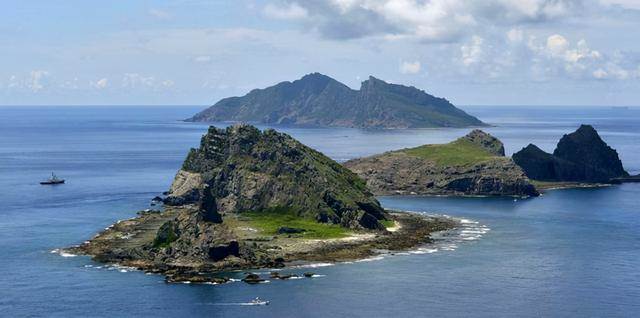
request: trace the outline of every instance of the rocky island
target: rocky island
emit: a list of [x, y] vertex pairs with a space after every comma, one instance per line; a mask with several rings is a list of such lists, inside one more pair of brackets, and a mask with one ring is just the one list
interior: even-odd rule
[[344, 163], [345, 166], [367, 181], [368, 185], [376, 195], [413, 194], [432, 195], [501, 195], [527, 197], [540, 195], [536, 189], [519, 166], [511, 158], [505, 157], [504, 146], [498, 139], [478, 129], [448, 144], [425, 145], [414, 148], [392, 151], [369, 157], [351, 160]]
[[[237, 125], [224, 129], [211, 127], [201, 140], [200, 147], [190, 151], [181, 169], [177, 174], [165, 201], [165, 209], [161, 212], [141, 212], [138, 217], [118, 222], [81, 245], [69, 249], [70, 252], [90, 255], [97, 261], [135, 267], [142, 270], [165, 274], [168, 281], [217, 282], [226, 281], [217, 273], [229, 270], [285, 266], [302, 262], [351, 260], [366, 257], [384, 250], [401, 250], [430, 242], [430, 233], [455, 227], [456, 223], [450, 219], [430, 217], [384, 210], [360, 177], [324, 155], [304, 145], [287, 135], [270, 129], [263, 131], [249, 125]], [[259, 277], [247, 276], [248, 281], [259, 281]]]
[[255, 89], [243, 96], [226, 98], [188, 119], [193, 122], [218, 122], [227, 121], [295, 125], [367, 128], [415, 128], [487, 126], [483, 122], [459, 109], [445, 99], [432, 96], [417, 88], [387, 83], [379, 79], [372, 77], [362, 83], [359, 90], [354, 90], [330, 77], [317, 73], [312, 73], [292, 82], [282, 82], [276, 85], [262, 89]]
[[563, 136], [558, 143], [554, 153], [550, 154], [531, 144], [513, 155], [514, 161], [521, 166], [529, 178], [536, 180], [540, 187], [560, 187], [585, 184], [617, 183], [617, 180], [623, 180], [629, 176], [623, 167], [617, 152], [603, 141], [595, 129], [589, 125], [582, 125], [574, 132]]

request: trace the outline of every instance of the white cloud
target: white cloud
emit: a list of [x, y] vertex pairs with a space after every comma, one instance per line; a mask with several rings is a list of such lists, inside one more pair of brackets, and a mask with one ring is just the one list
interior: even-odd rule
[[601, 68], [599, 68], [592, 73], [595, 78], [598, 79], [603, 79], [607, 78], [608, 74], [606, 71]]
[[122, 88], [128, 88], [132, 89], [148, 87], [153, 87], [155, 83], [155, 77], [151, 76], [143, 76], [137, 73], [127, 73], [123, 75], [122, 84]]
[[168, 20], [172, 18], [172, 16], [170, 13], [163, 10], [157, 9], [150, 9], [148, 12], [148, 14], [160, 20]]
[[202, 55], [194, 58], [193, 60], [198, 63], [208, 63], [212, 60], [211, 56], [207, 55]]
[[562, 56], [566, 53], [569, 46], [569, 42], [562, 35], [555, 34], [548, 37], [546, 43], [546, 47], [549, 52], [554, 56]]
[[416, 74], [420, 72], [421, 68], [421, 63], [418, 61], [411, 62], [405, 61], [404, 60], [401, 64], [399, 69], [402, 74]]
[[280, 5], [271, 4], [267, 4], [264, 8], [263, 12], [267, 17], [275, 19], [288, 20], [297, 20], [304, 19], [308, 17], [308, 11], [304, 8], [300, 6], [297, 2], [291, 2], [291, 3]]
[[108, 85], [108, 79], [106, 78], [102, 78], [95, 82], [96, 83], [92, 82], [91, 81], [90, 86], [99, 90], [106, 88]]
[[175, 83], [173, 80], [167, 79], [158, 79], [154, 76], [148, 76], [142, 75], [138, 73], [125, 73], [121, 82], [121, 87], [125, 89], [138, 90], [150, 90], [157, 91], [173, 87]]
[[30, 72], [30, 76], [25, 86], [33, 92], [38, 92], [44, 89], [46, 84], [47, 79], [50, 75], [48, 71], [40, 70], [34, 70]]
[[490, 0], [478, 1], [456, 0], [336, 0], [298, 1], [285, 1], [290, 7], [270, 4], [266, 6], [273, 15], [281, 14], [283, 18], [297, 12], [296, 16], [304, 14], [305, 26], [330, 38], [356, 38], [377, 35], [390, 39], [395, 39], [408, 37], [427, 42], [454, 41], [468, 34], [473, 27], [481, 25], [485, 28], [514, 25], [521, 23], [532, 23], [550, 20], [578, 14], [582, 2], [574, 0]]
[[507, 39], [512, 43], [520, 43], [523, 41], [524, 37], [524, 33], [522, 29], [518, 29], [514, 28], [515, 29], [510, 29], [507, 33]]
[[462, 63], [466, 66], [468, 66], [479, 62], [483, 53], [483, 49], [482, 46], [484, 42], [484, 39], [478, 36], [473, 36], [470, 42], [461, 46], [460, 49], [461, 53], [461, 57]]
[[623, 8], [630, 9], [640, 10], [640, 1], [636, 0], [600, 0], [600, 3], [611, 6], [619, 6]]

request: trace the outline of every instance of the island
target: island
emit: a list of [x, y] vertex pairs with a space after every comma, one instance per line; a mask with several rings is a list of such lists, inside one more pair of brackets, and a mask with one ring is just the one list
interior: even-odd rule
[[[144, 271], [163, 274], [169, 282], [198, 282], [221, 283], [227, 280], [220, 272], [256, 268], [274, 268], [310, 262], [334, 262], [365, 258], [384, 251], [404, 250], [431, 242], [430, 233], [455, 228], [459, 223], [449, 218], [384, 210], [360, 177], [321, 153], [304, 145], [288, 135], [271, 129], [262, 131], [251, 125], [239, 124], [222, 129], [211, 126], [201, 140], [199, 148], [190, 150], [164, 201], [164, 210], [140, 212], [137, 217], [115, 223], [85, 243], [67, 250], [72, 253], [90, 255], [96, 261], [134, 267]], [[259, 282], [262, 278], [252, 273], [245, 278], [247, 282]]]
[[514, 161], [522, 167], [528, 177], [534, 180], [539, 188], [549, 188], [583, 186], [617, 183], [624, 181], [634, 181], [624, 169], [621, 161], [616, 150], [607, 145], [591, 125], [582, 125], [574, 132], [563, 136], [558, 143], [556, 148], [552, 154], [546, 152], [534, 145], [530, 144], [513, 155]]
[[387, 152], [369, 157], [356, 159], [345, 162], [344, 166], [351, 170], [367, 181], [367, 186], [377, 195], [451, 195], [474, 196], [511, 196], [522, 197], [539, 196], [538, 192], [523, 171], [511, 158], [505, 157], [504, 146], [500, 140], [476, 128], [465, 136], [446, 144], [433, 144]]
[[354, 90], [332, 78], [318, 73], [312, 73], [292, 82], [282, 82], [276, 85], [262, 89], [255, 89], [243, 96], [222, 99], [214, 105], [186, 120], [192, 122], [242, 122], [283, 125], [324, 126], [362, 128], [418, 128], [487, 126], [483, 122], [459, 109], [445, 99], [432, 96], [417, 88], [387, 83], [379, 79], [372, 77], [362, 83], [359, 90]]

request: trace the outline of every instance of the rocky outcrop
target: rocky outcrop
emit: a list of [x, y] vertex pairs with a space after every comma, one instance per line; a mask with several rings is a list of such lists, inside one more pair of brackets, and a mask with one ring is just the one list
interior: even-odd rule
[[579, 182], [596, 183], [607, 183], [613, 179], [625, 177], [629, 175], [624, 169], [616, 151], [607, 145], [600, 137], [595, 129], [588, 125], [581, 125], [575, 132], [563, 136], [559, 142], [553, 154], [546, 153], [533, 144], [529, 145], [513, 155], [514, 162], [521, 166], [529, 178], [542, 181]]
[[187, 120], [201, 122], [232, 121], [253, 122], [273, 124], [352, 127], [363, 128], [408, 128], [485, 126], [481, 121], [457, 108], [445, 99], [432, 96], [414, 87], [391, 84], [372, 77], [362, 83], [360, 90], [353, 90], [341, 83], [327, 76], [318, 73], [314, 73], [292, 82], [285, 82], [263, 89], [255, 89], [244, 96], [223, 99]]
[[[374, 193], [381, 195], [407, 194], [448, 195], [489, 195], [534, 196], [539, 194], [521, 169], [509, 158], [504, 157], [504, 147], [498, 139], [479, 130], [474, 130], [469, 134], [449, 144], [441, 145], [431, 145], [410, 149], [389, 152], [375, 156], [347, 161], [344, 165], [366, 180], [368, 185]], [[441, 162], [447, 158], [439, 154], [452, 154], [451, 162], [458, 161], [458, 157], [466, 157], [470, 158], [462, 164], [450, 164]]]
[[173, 184], [169, 198], [174, 201], [194, 202], [196, 197], [205, 218], [215, 222], [219, 222], [218, 214], [258, 211], [282, 207], [295, 210], [301, 217], [313, 218], [321, 222], [339, 224], [351, 228], [383, 229], [382, 225], [377, 221], [386, 219], [384, 211], [359, 177], [327, 157], [316, 151], [303, 145], [287, 135], [271, 130], [261, 131], [251, 125], [236, 125], [226, 129], [210, 128], [208, 132], [202, 139], [200, 148], [191, 150]]
[[462, 138], [468, 141], [481, 147], [491, 154], [497, 156], [505, 156], [505, 151], [503, 143], [498, 139], [493, 136], [478, 129], [475, 129]]

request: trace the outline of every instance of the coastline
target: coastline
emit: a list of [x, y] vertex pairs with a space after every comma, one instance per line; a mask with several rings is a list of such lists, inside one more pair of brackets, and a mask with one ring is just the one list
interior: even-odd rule
[[318, 263], [329, 264], [364, 261], [385, 254], [403, 252], [433, 243], [432, 235], [459, 228], [464, 224], [459, 220], [444, 216], [431, 216], [410, 212], [388, 211], [395, 223], [391, 231], [377, 233], [357, 231], [343, 238], [329, 239], [304, 239], [292, 237], [274, 238], [262, 244], [252, 239], [238, 239], [242, 251], [252, 257], [239, 257], [231, 256], [216, 262], [205, 262], [188, 258], [163, 262], [159, 262], [156, 253], [144, 246], [158, 229], [150, 224], [157, 224], [162, 222], [149, 222], [149, 216], [157, 221], [175, 217], [175, 212], [170, 208], [168, 212], [156, 213], [143, 213], [136, 218], [120, 221], [102, 231], [89, 241], [80, 245], [59, 250], [64, 253], [90, 256], [95, 261], [111, 265], [137, 269], [145, 272], [164, 275], [166, 282], [223, 283], [230, 281], [229, 277], [224, 276], [225, 272], [275, 268], [296, 268]]

